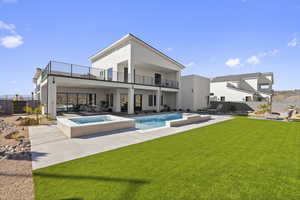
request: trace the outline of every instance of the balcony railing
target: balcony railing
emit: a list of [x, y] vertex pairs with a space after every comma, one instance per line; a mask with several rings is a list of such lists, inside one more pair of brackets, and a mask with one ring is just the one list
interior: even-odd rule
[[42, 81], [46, 79], [48, 75], [55, 75], [67, 77], [72, 77], [86, 79], [95, 80], [108, 81], [126, 83], [133, 83], [143, 85], [155, 86], [173, 88], [178, 88], [179, 86], [178, 81], [172, 80], [160, 79], [162, 80], [155, 80], [154, 77], [141, 75], [137, 74], [134, 74], [131, 82], [131, 74], [117, 71], [107, 70], [77, 65], [53, 61], [50, 61], [44, 70], [43, 70], [41, 75]]

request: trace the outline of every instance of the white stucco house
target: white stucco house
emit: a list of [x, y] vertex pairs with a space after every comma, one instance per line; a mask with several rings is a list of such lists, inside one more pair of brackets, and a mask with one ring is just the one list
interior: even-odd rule
[[128, 34], [89, 58], [91, 62], [91, 67], [88, 67], [60, 62], [50, 61], [45, 69], [37, 69], [33, 79], [36, 86], [35, 93], [36, 99], [39, 99], [44, 106], [43, 112], [48, 114], [51, 118], [56, 118], [57, 112], [75, 112], [79, 110], [94, 109], [109, 109], [115, 112], [126, 112], [130, 114], [136, 111], [153, 110], [160, 111], [163, 109], [179, 109], [181, 104], [181, 97], [180, 93], [181, 83], [181, 71], [184, 66], [151, 46], [132, 34]]
[[273, 92], [272, 87], [274, 83], [273, 74], [271, 71], [266, 73], [255, 73], [232, 75], [216, 77], [211, 79], [210, 89], [211, 93], [211, 100], [220, 101], [262, 101], [270, 101]]
[[181, 108], [184, 110], [197, 111], [197, 110], [206, 108], [209, 106], [210, 86], [210, 79], [202, 76], [196, 75], [187, 75], [181, 77], [181, 101]]

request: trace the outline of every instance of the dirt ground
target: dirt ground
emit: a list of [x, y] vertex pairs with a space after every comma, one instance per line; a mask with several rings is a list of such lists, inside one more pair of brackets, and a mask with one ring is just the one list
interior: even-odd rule
[[[34, 199], [33, 183], [32, 176], [32, 171], [31, 158], [30, 156], [27, 158], [8, 158], [0, 160], [0, 200], [30, 200]], [[21, 116], [19, 115], [15, 115], [11, 116], [0, 116], [0, 119], [4, 119], [6, 122], [10, 122], [16, 124], [18, 129], [17, 137], [23, 136], [25, 142], [30, 142], [28, 132], [28, 127], [24, 126], [21, 126], [19, 121], [15, 121]], [[0, 134], [0, 145], [4, 145], [15, 146], [20, 142], [16, 139], [8, 139], [4, 137]], [[50, 124], [55, 123], [44, 118], [41, 120], [41, 124]]]

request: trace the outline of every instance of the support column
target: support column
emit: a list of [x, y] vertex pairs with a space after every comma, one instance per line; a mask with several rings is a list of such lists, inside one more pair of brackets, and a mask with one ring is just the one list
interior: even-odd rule
[[161, 104], [160, 106], [161, 102], [161, 92], [160, 88], [159, 88], [156, 93], [156, 112], [160, 112], [160, 108]]
[[133, 114], [134, 112], [134, 89], [132, 88], [128, 88], [128, 114]]
[[176, 94], [176, 108], [177, 110], [182, 109], [181, 104], [181, 88], [182, 90], [181, 85], [181, 72], [179, 71], [178, 70], [177, 75], [178, 87], [179, 89], [177, 93]]
[[115, 93], [113, 94], [115, 94], [114, 97], [115, 95], [114, 100], [114, 112], [121, 112], [120, 99], [120, 93], [119, 89], [116, 89]]
[[54, 77], [48, 77], [48, 114], [51, 119], [56, 119], [56, 95], [57, 95], [55, 79]]
[[40, 95], [39, 100], [40, 98], [40, 103], [44, 105], [42, 109], [42, 113], [44, 116], [47, 112], [47, 85], [43, 85], [45, 86], [41, 86], [40, 90], [40, 94], [38, 95]]

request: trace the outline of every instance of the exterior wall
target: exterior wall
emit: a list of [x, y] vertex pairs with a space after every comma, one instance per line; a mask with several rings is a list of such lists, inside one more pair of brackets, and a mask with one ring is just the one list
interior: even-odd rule
[[180, 89], [181, 95], [181, 108], [185, 110], [189, 109], [193, 111], [197, 111], [198, 109], [202, 109], [208, 107], [208, 99], [210, 92], [210, 80], [207, 78], [199, 76], [194, 75], [191, 75], [187, 76], [183, 76], [181, 79], [181, 91]]
[[175, 64], [167, 60], [149, 48], [146, 47], [142, 45], [137, 42], [133, 41], [132, 44], [132, 61], [134, 64], [147, 62], [153, 65], [160, 66], [169, 69], [177, 71], [180, 71], [180, 68]]
[[192, 108], [194, 104], [193, 91], [194, 84], [193, 83], [193, 76], [184, 76], [186, 77], [181, 77], [181, 89], [180, 87], [181, 93], [181, 109], [185, 109], [183, 110], [190, 109], [194, 109]]
[[209, 102], [208, 101], [210, 94], [210, 80], [207, 78], [202, 77], [198, 76], [194, 76], [194, 105], [193, 109], [194, 111], [208, 107]]
[[248, 79], [246, 80], [245, 80], [250, 86], [256, 90], [258, 89], [258, 85], [257, 81], [258, 83], [257, 79]]
[[214, 94], [213, 96], [216, 96], [218, 101], [219, 99], [220, 101], [220, 97], [224, 96], [225, 97], [225, 101], [245, 101], [246, 96], [253, 96], [252, 94], [236, 90], [228, 88], [227, 86], [227, 82], [214, 82], [210, 84], [210, 92]]
[[[127, 61], [127, 63], [130, 59], [131, 51], [131, 44], [127, 42], [127, 43], [117, 48], [112, 50], [112, 51], [105, 55], [95, 61], [92, 62], [92, 67], [95, 68], [106, 70], [110, 68], [113, 68], [113, 71], [116, 72], [118, 71], [118, 64]], [[116, 80], [117, 76], [113, 76], [114, 81]], [[132, 69], [128, 69], [130, 73], [131, 70]], [[130, 68], [130, 63], [128, 67]]]

